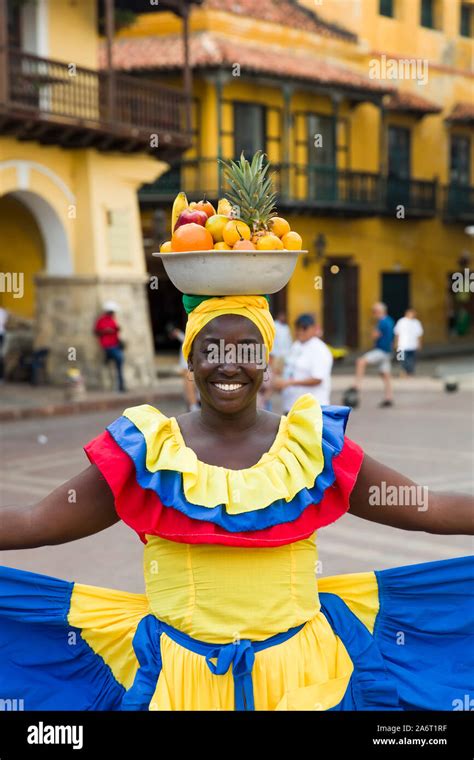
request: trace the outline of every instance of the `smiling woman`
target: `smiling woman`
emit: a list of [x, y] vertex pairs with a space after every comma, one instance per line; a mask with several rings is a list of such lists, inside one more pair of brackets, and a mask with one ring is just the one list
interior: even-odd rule
[[[472, 533], [472, 499], [458, 494], [423, 494], [423, 504], [389, 504], [373, 499], [374, 485], [382, 495], [391, 487], [398, 493], [417, 484], [370, 458], [344, 434], [350, 411], [348, 407], [322, 406], [309, 394], [298, 399], [285, 417], [257, 409], [256, 397], [265, 371], [251, 361], [229, 360], [226, 352], [213, 362], [209, 353], [212, 344], [264, 346], [271, 353], [275, 329], [265, 296], [184, 298], [189, 316], [183, 350], [201, 393], [202, 410], [170, 418], [150, 405], [129, 408], [85, 448], [92, 466], [29, 510], [6, 509], [1, 512], [0, 549], [66, 542], [102, 530], [121, 518], [143, 541], [146, 595], [132, 595], [4, 568], [0, 572], [0, 683], [7, 683], [10, 699], [23, 698], [27, 709], [212, 710], [453, 710], [468, 689], [473, 669], [472, 559], [464, 558], [333, 577], [318, 577], [316, 531], [348, 513], [394, 527], [440, 533]], [[66, 497], [72, 487], [77, 495], [73, 510]], [[72, 634], [79, 646], [68, 646]]]

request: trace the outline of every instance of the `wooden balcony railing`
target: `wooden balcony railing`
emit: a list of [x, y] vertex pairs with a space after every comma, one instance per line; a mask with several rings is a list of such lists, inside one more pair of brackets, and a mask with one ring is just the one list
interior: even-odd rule
[[437, 181], [420, 180], [409, 178], [387, 177], [385, 185], [385, 191], [386, 195], [385, 204], [386, 212], [391, 215], [401, 215], [413, 217], [427, 217], [435, 215], [437, 206]]
[[443, 213], [446, 221], [457, 221], [469, 224], [474, 224], [474, 186], [452, 183], [443, 188]]
[[180, 91], [141, 78], [105, 71], [97, 71], [59, 61], [43, 58], [15, 49], [2, 49], [0, 53], [0, 67], [5, 63], [6, 71], [0, 79], [0, 129], [18, 134], [22, 137], [63, 144], [68, 147], [92, 145], [105, 149], [146, 150], [157, 152], [175, 147], [182, 150], [190, 145], [191, 139], [186, 127], [186, 113], [189, 106], [187, 97]]
[[[380, 209], [380, 175], [367, 172], [340, 171], [318, 167], [311, 167], [295, 164], [272, 164], [272, 170], [274, 185], [278, 195], [278, 207], [303, 211], [315, 211], [322, 210], [343, 211], [347, 213], [377, 213]], [[184, 189], [192, 197], [205, 195], [211, 199], [216, 199], [225, 193], [226, 184], [217, 164], [217, 158], [184, 160], [177, 163], [155, 183], [143, 186], [139, 194], [143, 201], [171, 201], [179, 190]]]
[[[336, 169], [336, 168], [285, 163], [272, 165], [273, 179], [278, 195], [278, 209], [302, 213], [341, 214], [348, 216], [367, 216], [381, 214], [395, 214], [399, 206], [403, 204], [406, 217], [428, 217], [436, 213], [436, 181], [413, 180], [393, 181], [377, 173]], [[141, 202], [170, 202], [179, 190], [183, 189], [193, 198], [206, 194], [209, 199], [214, 200], [222, 196], [226, 188], [222, 175], [217, 166], [217, 158], [185, 160], [177, 163], [155, 183], [143, 187], [140, 192]]]

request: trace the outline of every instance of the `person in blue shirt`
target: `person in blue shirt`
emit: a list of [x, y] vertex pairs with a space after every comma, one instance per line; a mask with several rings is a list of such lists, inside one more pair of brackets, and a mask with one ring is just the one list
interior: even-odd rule
[[374, 341], [374, 348], [367, 352], [357, 359], [355, 386], [348, 390], [353, 393], [354, 402], [351, 406], [357, 406], [359, 402], [359, 393], [367, 365], [376, 365], [384, 383], [384, 398], [378, 406], [385, 408], [393, 406], [393, 396], [391, 378], [391, 359], [394, 336], [394, 321], [387, 313], [387, 305], [381, 302], [377, 302], [372, 306], [372, 311], [376, 324], [372, 334]]

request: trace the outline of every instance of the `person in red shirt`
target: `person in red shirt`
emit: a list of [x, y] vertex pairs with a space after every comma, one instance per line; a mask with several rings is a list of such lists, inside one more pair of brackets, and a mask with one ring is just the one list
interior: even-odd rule
[[104, 351], [106, 362], [111, 361], [115, 363], [117, 371], [118, 386], [118, 390], [122, 392], [126, 390], [123, 377], [123, 363], [124, 359], [123, 350], [123, 345], [119, 337], [120, 328], [115, 318], [115, 314], [118, 309], [118, 305], [114, 302], [108, 300], [103, 306], [103, 314], [97, 319], [94, 330]]

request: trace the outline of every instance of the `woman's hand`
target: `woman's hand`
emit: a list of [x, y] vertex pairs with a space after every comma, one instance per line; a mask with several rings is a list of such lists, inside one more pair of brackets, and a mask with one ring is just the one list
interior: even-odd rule
[[418, 485], [403, 475], [365, 455], [358, 478], [350, 498], [350, 513], [370, 521], [407, 530], [416, 530], [436, 534], [445, 534], [474, 535], [474, 499], [471, 495], [448, 492], [432, 492], [425, 486]]
[[95, 465], [90, 465], [87, 469], [60, 486], [35, 505], [24, 507], [0, 507], [0, 550], [30, 548], [65, 543], [97, 533], [111, 526], [120, 520], [115, 510], [113, 494], [105, 480]]

